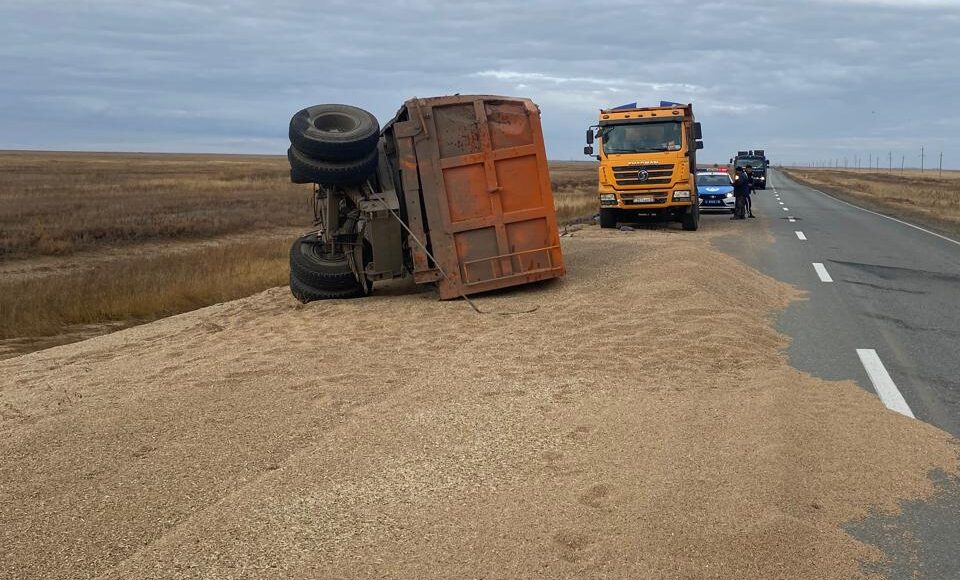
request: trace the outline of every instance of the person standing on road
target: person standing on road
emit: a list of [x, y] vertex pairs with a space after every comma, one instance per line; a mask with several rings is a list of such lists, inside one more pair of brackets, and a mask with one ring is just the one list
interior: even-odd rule
[[734, 216], [729, 219], [733, 220], [740, 219], [745, 219], [746, 205], [750, 190], [750, 176], [746, 173], [742, 167], [738, 166], [735, 169], [734, 183], [733, 181], [735, 203]]
[[754, 180], [753, 179], [753, 170], [752, 165], [747, 164], [745, 168], [745, 172], [748, 177], [748, 181], [749, 187], [745, 199], [745, 207], [748, 218], [755, 218], [752, 212], [752, 196]]

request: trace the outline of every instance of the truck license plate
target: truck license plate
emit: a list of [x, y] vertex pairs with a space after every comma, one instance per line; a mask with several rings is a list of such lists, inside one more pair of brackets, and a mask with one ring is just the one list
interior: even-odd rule
[[653, 203], [656, 199], [652, 197], [636, 197], [634, 198], [633, 199], [633, 203], [637, 204], [642, 203]]

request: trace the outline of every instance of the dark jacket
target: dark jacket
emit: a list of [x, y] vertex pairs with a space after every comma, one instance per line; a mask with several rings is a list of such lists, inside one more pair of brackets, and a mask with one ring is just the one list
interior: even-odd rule
[[735, 180], [734, 185], [734, 197], [740, 197], [750, 195], [752, 184], [752, 178], [743, 170], [737, 172], [738, 179]]

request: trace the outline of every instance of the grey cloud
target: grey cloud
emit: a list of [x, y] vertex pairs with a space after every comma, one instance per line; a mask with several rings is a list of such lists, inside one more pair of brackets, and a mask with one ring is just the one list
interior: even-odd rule
[[287, 119], [299, 107], [318, 102], [346, 102], [364, 106], [386, 121], [406, 97], [461, 92], [517, 94], [533, 98], [541, 107], [550, 156], [579, 159], [583, 129], [595, 120], [597, 109], [627, 102], [692, 101], [705, 128], [705, 160], [722, 160], [737, 148], [765, 146], [777, 161], [803, 161], [828, 156], [877, 154], [926, 146], [944, 150], [947, 162], [960, 166], [960, 151], [952, 138], [960, 122], [949, 106], [960, 86], [955, 70], [960, 49], [960, 2], [859, 0], [790, 2], [712, 1], [693, 6], [625, 1], [594, 3], [537, 0], [470, 2], [402, 0], [380, 2], [283, 0], [267, 3], [251, 0], [193, 1], [147, 4], [108, 0], [80, 2], [11, 0], [0, 6], [0, 73], [6, 82], [0, 94], [0, 147], [283, 152]]

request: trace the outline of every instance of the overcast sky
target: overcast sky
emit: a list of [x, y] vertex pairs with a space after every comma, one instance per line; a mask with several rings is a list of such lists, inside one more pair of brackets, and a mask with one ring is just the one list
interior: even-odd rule
[[551, 159], [582, 159], [584, 129], [596, 120], [597, 109], [634, 101], [656, 104], [660, 99], [693, 103], [707, 142], [700, 161], [724, 161], [738, 148], [764, 148], [775, 162], [799, 162], [860, 156], [906, 157], [907, 166], [919, 164], [920, 146], [926, 146], [928, 167], [943, 150], [945, 166], [960, 167], [960, 107], [960, 0], [723, 1], [696, 3], [624, 1], [593, 2], [545, 1], [175, 0], [136, 2], [132, 0], [0, 0], [0, 149], [33, 149], [284, 153], [289, 116], [306, 105], [339, 101], [367, 108], [385, 123], [406, 98], [458, 93], [490, 93], [530, 97], [540, 105]]

